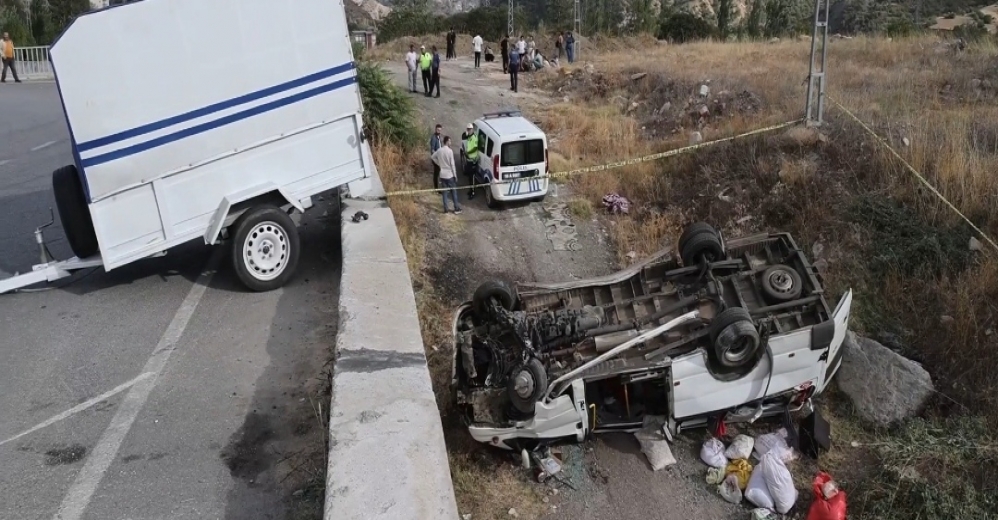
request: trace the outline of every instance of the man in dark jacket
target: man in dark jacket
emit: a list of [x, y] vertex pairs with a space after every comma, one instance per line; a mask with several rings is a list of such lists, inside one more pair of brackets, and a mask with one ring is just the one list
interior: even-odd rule
[[500, 43], [503, 72], [506, 73], [508, 72], [509, 58], [509, 36], [508, 34], [503, 37]]
[[427, 97], [433, 94], [434, 88], [436, 89], [435, 97], [440, 98], [440, 56], [437, 48], [434, 44], [432, 48], [431, 73], [430, 88], [429, 92], [427, 93]]
[[453, 28], [451, 28], [446, 37], [447, 50], [446, 57], [449, 60], [456, 57], [456, 34]]
[[[442, 125], [436, 124], [434, 134], [431, 135], [430, 142], [430, 157], [442, 146], [442, 141], [443, 137], [442, 132]], [[434, 189], [438, 188], [440, 170], [440, 166], [431, 160], [433, 167], [433, 179]]]

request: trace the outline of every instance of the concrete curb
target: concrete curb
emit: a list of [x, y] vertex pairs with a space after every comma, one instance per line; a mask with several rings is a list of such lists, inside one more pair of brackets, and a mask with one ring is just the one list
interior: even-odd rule
[[[392, 212], [384, 201], [347, 199], [343, 201], [342, 226], [342, 272], [340, 294], [340, 318], [333, 375], [324, 520], [457, 520], [458, 514], [441, 422], [431, 384], [406, 257]], [[364, 211], [370, 218], [354, 224], [350, 218], [358, 211]]]

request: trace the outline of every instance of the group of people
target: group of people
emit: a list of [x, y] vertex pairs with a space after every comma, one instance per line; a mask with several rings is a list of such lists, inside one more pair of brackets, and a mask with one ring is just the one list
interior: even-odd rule
[[[442, 134], [442, 125], [437, 124], [430, 139], [430, 158], [433, 165], [433, 181], [435, 189], [443, 188], [442, 197], [444, 213], [452, 212], [459, 215], [462, 211], [457, 196], [457, 182], [458, 162], [451, 147], [452, 140], [450, 136]], [[461, 138], [460, 161], [462, 165], [464, 175], [468, 178], [469, 190], [469, 200], [475, 198], [475, 174], [478, 168], [479, 152], [478, 136], [474, 133], [474, 125], [469, 123], [462, 134]], [[450, 199], [452, 209], [448, 209], [448, 199]]]
[[[503, 72], [510, 74], [511, 90], [518, 93], [518, 72], [537, 70], [545, 66], [545, 58], [536, 48], [533, 37], [526, 41], [521, 34], [511, 50], [510, 35], [506, 34], [500, 43], [500, 51], [502, 56]], [[559, 34], [555, 42], [558, 55], [554, 63], [560, 62], [562, 56], [567, 54], [568, 62], [571, 63], [575, 61], [575, 38], [571, 31], [567, 31], [563, 34]]]
[[435, 45], [431, 47], [432, 54], [426, 50], [425, 44], [420, 47], [420, 53], [416, 53], [414, 44], [410, 44], [408, 53], [405, 58], [408, 70], [408, 87], [411, 93], [417, 93], [418, 76], [421, 72], [424, 95], [429, 98], [436, 89], [435, 97], [440, 97], [440, 59], [438, 50]]

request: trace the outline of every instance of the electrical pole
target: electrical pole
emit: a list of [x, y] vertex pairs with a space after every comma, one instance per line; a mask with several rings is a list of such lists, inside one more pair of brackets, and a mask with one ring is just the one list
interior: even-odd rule
[[579, 36], [581, 36], [581, 11], [580, 0], [574, 0], [573, 7], [573, 32], [575, 36], [575, 42], [573, 45], [573, 59], [577, 60], [579, 56], [578, 52], [579, 46]]
[[514, 5], [513, 0], [508, 0], [508, 19], [507, 32], [509, 37], [513, 38], [514, 26]]
[[[830, 0], [815, 0], [815, 11], [809, 69], [805, 123], [806, 126], [820, 126], [823, 121], [823, 112], [825, 99], [827, 48], [829, 12]], [[820, 41], [820, 64], [817, 60], [819, 41]]]

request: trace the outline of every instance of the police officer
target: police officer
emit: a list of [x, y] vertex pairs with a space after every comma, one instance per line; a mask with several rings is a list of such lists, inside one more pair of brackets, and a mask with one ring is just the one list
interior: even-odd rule
[[478, 164], [479, 154], [477, 133], [475, 134], [473, 124], [469, 123], [464, 134], [462, 135], [463, 145], [462, 145], [465, 162], [464, 171], [469, 180], [469, 200], [475, 197], [475, 190], [474, 186], [477, 181], [475, 173], [478, 171]]
[[424, 95], [429, 96], [431, 84], [431, 75], [432, 55], [426, 50], [425, 46], [421, 46], [421, 54], [419, 58], [423, 84], [424, 88]]

